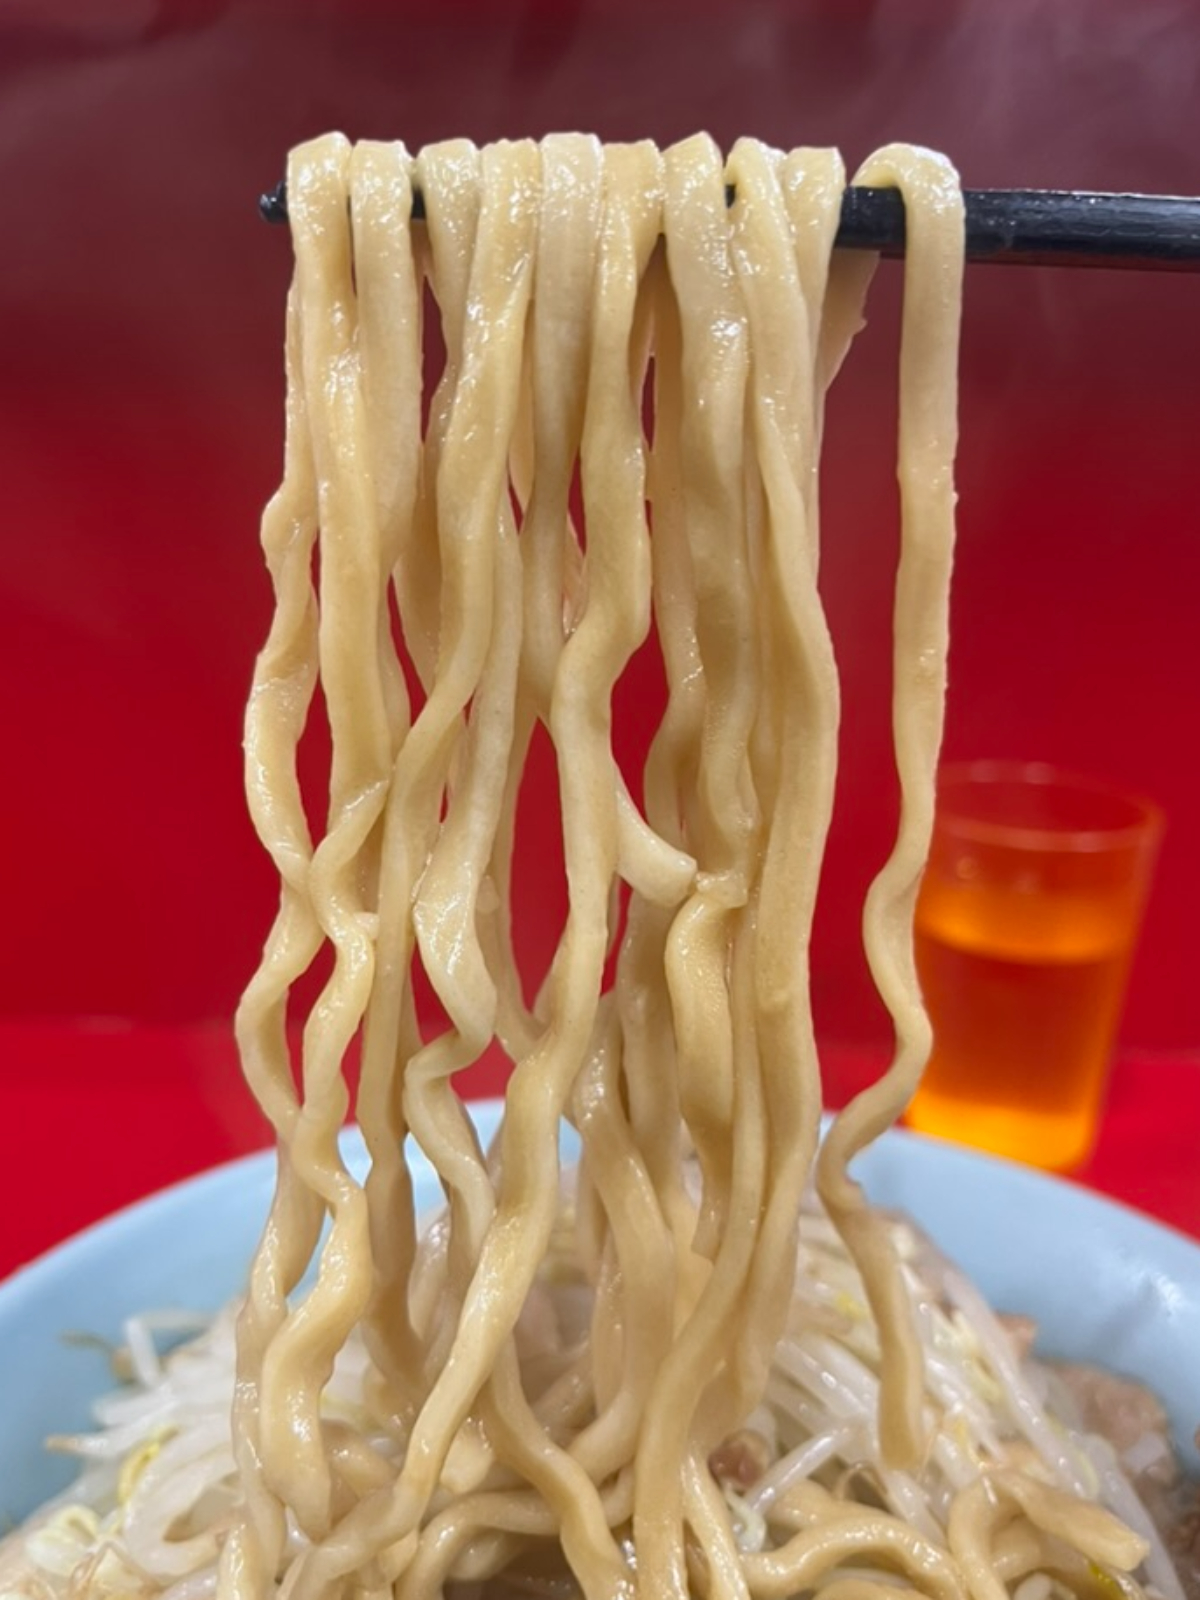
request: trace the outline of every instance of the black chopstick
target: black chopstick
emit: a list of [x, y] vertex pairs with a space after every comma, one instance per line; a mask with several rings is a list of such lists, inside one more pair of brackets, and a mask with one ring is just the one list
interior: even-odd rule
[[[1200, 271], [1200, 198], [1068, 191], [964, 190], [967, 260], [1000, 264], [1122, 268], [1165, 271]], [[895, 189], [850, 187], [845, 191], [836, 243], [839, 248], [876, 251], [890, 258], [904, 255], [905, 219], [902, 197]], [[287, 222], [286, 182], [282, 182], [259, 199], [261, 217], [272, 224]], [[424, 217], [423, 197], [415, 192], [413, 219]]]

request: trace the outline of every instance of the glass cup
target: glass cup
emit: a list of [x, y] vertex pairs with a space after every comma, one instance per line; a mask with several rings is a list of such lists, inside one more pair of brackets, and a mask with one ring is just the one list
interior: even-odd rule
[[942, 768], [931, 852], [916, 908], [916, 966], [934, 1030], [933, 1056], [906, 1119], [913, 1128], [1054, 1170], [1068, 1170], [1086, 1160], [1095, 1139], [1117, 1024], [1162, 828], [1162, 814], [1151, 804], [1038, 764], [981, 762]]

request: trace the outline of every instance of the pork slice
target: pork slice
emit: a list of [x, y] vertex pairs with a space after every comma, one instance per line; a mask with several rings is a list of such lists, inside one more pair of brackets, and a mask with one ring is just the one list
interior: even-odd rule
[[1171, 1486], [1178, 1480], [1179, 1469], [1171, 1439], [1168, 1418], [1158, 1398], [1145, 1386], [1091, 1365], [1066, 1363], [1054, 1365], [1057, 1373], [1078, 1407], [1080, 1423], [1085, 1432], [1099, 1434], [1114, 1447], [1125, 1471], [1140, 1494], [1147, 1485]]

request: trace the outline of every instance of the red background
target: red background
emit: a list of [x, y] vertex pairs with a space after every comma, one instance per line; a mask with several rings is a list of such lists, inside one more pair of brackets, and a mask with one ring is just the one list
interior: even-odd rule
[[[256, 545], [258, 511], [279, 473], [287, 239], [256, 221], [254, 196], [281, 175], [287, 146], [325, 128], [419, 144], [460, 133], [480, 140], [582, 125], [608, 138], [674, 138], [706, 126], [723, 145], [750, 131], [778, 144], [838, 143], [851, 165], [892, 137], [946, 148], [969, 184], [1200, 191], [1200, 9], [1180, 0], [1018, 0], [671, 3], [250, 3], [244, 0], [8, 0], [0, 14], [0, 658], [7, 768], [0, 790], [0, 1020], [114, 1018], [160, 1029], [222, 1028], [253, 965], [273, 904], [272, 878], [243, 813], [239, 749], [241, 706], [269, 603]], [[1152, 794], [1169, 826], [1125, 1022], [1126, 1046], [1183, 1060], [1200, 1054], [1200, 829], [1197, 825], [1200, 544], [1194, 465], [1200, 426], [1200, 277], [975, 269], [969, 275], [963, 352], [961, 526], [947, 755], [1050, 759]], [[822, 905], [814, 986], [825, 1038], [874, 1049], [885, 1035], [857, 944], [861, 891], [889, 845], [891, 761], [883, 710], [896, 502], [892, 461], [898, 268], [882, 267], [870, 324], [834, 396], [829, 429], [823, 571], [846, 697], [841, 796]], [[14, 1105], [30, 1059], [14, 1046], [0, 1060], [0, 1101]], [[50, 1058], [36, 1068], [65, 1116], [80, 1107]], [[530, 953], [545, 953], [554, 918], [529, 911], [523, 935]], [[167, 1051], [163, 1066], [186, 1083], [192, 1057]]]

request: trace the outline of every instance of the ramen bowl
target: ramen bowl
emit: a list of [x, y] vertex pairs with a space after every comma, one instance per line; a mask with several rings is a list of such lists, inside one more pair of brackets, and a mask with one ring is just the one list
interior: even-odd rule
[[[1200, 1414], [1200, 1244], [1073, 1184], [937, 1141], [895, 1131], [870, 1148], [856, 1167], [875, 1203], [907, 1213], [970, 1274], [994, 1306], [1036, 1318], [1041, 1353], [1101, 1364], [1153, 1386], [1165, 1403], [1181, 1455], [1194, 1472], [1200, 1467], [1192, 1439]], [[0, 1528], [19, 1520], [71, 1481], [75, 1464], [45, 1453], [46, 1436], [87, 1427], [90, 1402], [114, 1385], [103, 1341], [119, 1342], [126, 1319], [155, 1308], [211, 1312], [238, 1293], [271, 1195], [274, 1158], [265, 1152], [219, 1168], [160, 1193], [76, 1236], [0, 1286]], [[418, 1152], [410, 1156], [417, 1207], [432, 1210], [440, 1196], [433, 1172]], [[494, 1100], [472, 1108], [484, 1140], [496, 1130], [501, 1108]], [[366, 1154], [357, 1132], [344, 1135], [344, 1152], [352, 1171], [365, 1172]]]

